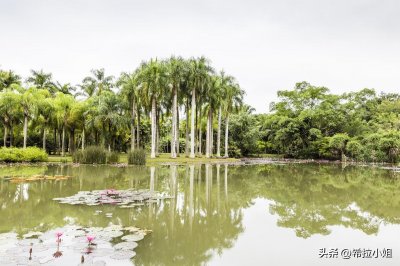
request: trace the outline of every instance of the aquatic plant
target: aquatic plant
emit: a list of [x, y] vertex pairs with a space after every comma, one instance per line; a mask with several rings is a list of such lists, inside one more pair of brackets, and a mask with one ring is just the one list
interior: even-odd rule
[[87, 235], [89, 236], [86, 236], [88, 243], [89, 246], [93, 244], [93, 240], [95, 239], [95, 236]]

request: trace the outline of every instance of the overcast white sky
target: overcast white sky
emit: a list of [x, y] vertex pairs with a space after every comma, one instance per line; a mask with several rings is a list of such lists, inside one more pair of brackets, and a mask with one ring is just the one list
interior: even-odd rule
[[269, 103], [276, 99], [277, 90], [293, 88], [295, 83], [304, 80], [316, 85], [326, 86], [334, 92], [357, 90], [367, 87], [386, 92], [400, 92], [400, 1], [394, 0], [218, 0], [188, 1], [160, 0], [154, 1], [90, 0], [0, 0], [0, 68], [14, 70], [25, 78], [31, 69], [52, 72], [55, 79], [65, 83], [77, 84], [89, 73], [90, 69], [104, 67], [109, 74], [117, 76], [121, 71], [131, 71], [143, 60], [153, 57], [163, 58], [173, 54], [187, 57], [204, 55], [211, 59], [215, 67], [235, 76], [247, 93], [245, 100], [259, 112], [267, 112]]

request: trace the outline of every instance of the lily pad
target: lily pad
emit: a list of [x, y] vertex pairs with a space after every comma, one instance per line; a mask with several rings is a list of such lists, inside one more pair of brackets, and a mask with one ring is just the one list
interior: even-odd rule
[[110, 257], [110, 258], [118, 260], [122, 260], [129, 259], [133, 258], [136, 254], [136, 252], [128, 250], [121, 250], [114, 252]]
[[138, 245], [136, 242], [130, 241], [132, 242], [122, 242], [115, 245], [114, 246], [115, 249], [118, 250], [131, 250], [135, 249]]
[[121, 239], [126, 241], [128, 242], [132, 242], [130, 241], [136, 242], [142, 240], [144, 238], [144, 234], [140, 233], [135, 233], [137, 234], [132, 234], [123, 236]]

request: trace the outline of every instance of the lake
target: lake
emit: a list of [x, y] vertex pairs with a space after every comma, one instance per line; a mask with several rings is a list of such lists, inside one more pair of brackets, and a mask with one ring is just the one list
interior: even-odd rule
[[[55, 231], [65, 232], [87, 228], [109, 228], [113, 226], [120, 226], [118, 230], [126, 234], [123, 228], [134, 227], [151, 230], [142, 240], [137, 241], [136, 254], [132, 259], [112, 259], [105, 254], [121, 241], [120, 237], [99, 240], [105, 253], [84, 254], [85, 264], [104, 265], [310, 265], [400, 265], [400, 173], [392, 170], [369, 166], [345, 166], [341, 164], [199, 165], [142, 167], [90, 166], [61, 165], [5, 167], [0, 167], [0, 259], [0, 265], [15, 265], [17, 256], [21, 264], [42, 265], [79, 265], [83, 253], [71, 247], [74, 239], [64, 240], [59, 259], [48, 255], [56, 252], [56, 245], [49, 245], [39, 251], [33, 243], [33, 260], [26, 260], [30, 256], [25, 244], [27, 238], [39, 240], [42, 232], [52, 238]], [[52, 199], [70, 196], [82, 191], [102, 190], [104, 189], [131, 190], [148, 190], [166, 194], [172, 197], [129, 208], [122, 208], [118, 205], [100, 205], [94, 206], [62, 204]], [[12, 182], [10, 176], [55, 175], [72, 176], [66, 180], [41, 180], [26, 182]]]

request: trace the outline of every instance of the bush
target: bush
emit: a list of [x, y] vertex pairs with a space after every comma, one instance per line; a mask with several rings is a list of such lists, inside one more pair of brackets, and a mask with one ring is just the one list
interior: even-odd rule
[[119, 161], [119, 154], [116, 152], [108, 152], [107, 155], [107, 163], [118, 163]]
[[80, 150], [75, 151], [72, 155], [72, 159], [73, 163], [79, 163], [83, 162], [83, 152]]
[[39, 148], [35, 147], [29, 147], [24, 149], [22, 148], [0, 148], [0, 161], [5, 162], [40, 162], [47, 161], [48, 157], [47, 153], [43, 150]]
[[351, 157], [352, 158], [356, 160], [362, 160], [363, 158], [363, 146], [356, 140], [350, 140], [346, 145], [346, 150], [347, 152]]
[[139, 165], [145, 165], [146, 163], [146, 155], [145, 150], [141, 149], [136, 149], [132, 151], [129, 151], [128, 154], [128, 164]]
[[77, 163], [88, 164], [105, 164], [107, 161], [107, 152], [103, 147], [97, 146], [90, 146], [85, 149], [85, 150], [81, 151], [77, 151], [73, 154], [72, 158], [73, 162]]

